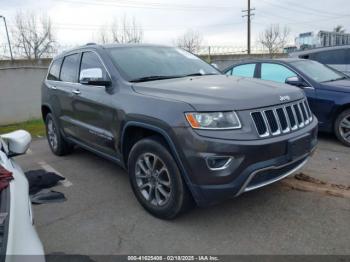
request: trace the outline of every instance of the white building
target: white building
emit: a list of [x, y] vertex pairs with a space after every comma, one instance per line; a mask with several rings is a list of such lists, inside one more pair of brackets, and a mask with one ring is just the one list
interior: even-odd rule
[[342, 33], [331, 31], [322, 31], [322, 30], [318, 32], [308, 32], [299, 34], [299, 36], [295, 39], [295, 43], [299, 50], [300, 49], [304, 49], [322, 47], [348, 45], [350, 44], [350, 34], [348, 33]]

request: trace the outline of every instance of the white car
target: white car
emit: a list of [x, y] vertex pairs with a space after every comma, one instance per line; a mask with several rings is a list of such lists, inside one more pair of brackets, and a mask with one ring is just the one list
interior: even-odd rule
[[45, 261], [44, 250], [33, 223], [32, 210], [29, 195], [29, 189], [28, 182], [21, 168], [14, 162], [13, 157], [17, 155], [25, 154], [31, 141], [31, 136], [27, 131], [20, 130], [0, 136], [0, 164], [3, 168], [12, 173], [13, 178], [10, 182], [7, 188], [2, 190], [0, 194], [0, 210], [2, 218], [2, 224], [3, 232], [0, 232], [1, 242], [0, 243], [1, 256], [6, 254], [6, 262], [23, 261]]

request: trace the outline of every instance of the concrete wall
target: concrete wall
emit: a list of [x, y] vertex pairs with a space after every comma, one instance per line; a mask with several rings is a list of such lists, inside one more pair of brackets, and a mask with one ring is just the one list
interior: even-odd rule
[[[0, 125], [1, 125], [19, 122], [41, 117], [40, 107], [41, 101], [41, 83], [47, 72], [47, 69], [52, 59], [42, 59], [40, 60], [26, 60], [4, 61], [0, 61]], [[247, 55], [236, 55], [212, 55], [210, 59], [212, 63], [216, 63], [220, 69], [223, 69], [242, 59], [248, 59]], [[251, 55], [252, 58], [260, 58], [268, 56], [259, 54], [257, 55]], [[202, 56], [202, 58], [208, 60], [208, 56]], [[277, 56], [280, 57], [284, 56], [284, 53]]]
[[0, 63], [0, 125], [1, 125], [24, 121], [35, 118], [39, 118], [41, 114], [40, 106], [41, 102], [41, 83], [46, 75], [49, 61], [41, 62], [25, 62], [21, 61], [9, 62], [10, 61]]
[[51, 62], [51, 58], [44, 58], [46, 59], [32, 60], [20, 59], [12, 61], [10, 60], [0, 60], [0, 69], [9, 68], [29, 67], [45, 67], [47, 68]]

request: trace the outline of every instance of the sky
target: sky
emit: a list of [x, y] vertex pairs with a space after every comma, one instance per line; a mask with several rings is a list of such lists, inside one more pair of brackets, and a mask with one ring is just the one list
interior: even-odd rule
[[[218, 46], [232, 46], [241, 47], [246, 45], [246, 18], [242, 18], [242, 10], [247, 9], [247, 0], [143, 0], [0, 0], [0, 14], [6, 17], [10, 32], [14, 25], [14, 17], [17, 12], [33, 12], [39, 14], [47, 14], [51, 19], [56, 39], [61, 46], [71, 46], [80, 45], [90, 42], [97, 42], [100, 28], [106, 28], [112, 23], [113, 19], [125, 16], [130, 18], [134, 17], [144, 32], [144, 42], [170, 45], [187, 30], [191, 29], [200, 33], [203, 37], [203, 45]], [[278, 24], [289, 27], [291, 31], [289, 43], [293, 43], [295, 36], [303, 32], [323, 30], [332, 30], [338, 23], [350, 32], [350, 0], [251, 0], [251, 7], [255, 8], [252, 20], [252, 46], [256, 45], [259, 33], [271, 24]], [[5, 30], [2, 21], [0, 21], [0, 44], [6, 43]]]

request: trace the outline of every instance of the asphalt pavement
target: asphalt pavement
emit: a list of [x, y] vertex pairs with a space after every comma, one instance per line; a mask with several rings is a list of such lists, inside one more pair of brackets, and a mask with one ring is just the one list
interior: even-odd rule
[[[42, 168], [57, 172], [66, 177], [68, 181], [54, 189], [65, 194], [68, 200], [62, 203], [34, 206], [34, 217], [37, 229], [47, 254], [60, 253], [90, 255], [117, 254], [327, 254], [350, 254], [350, 199], [312, 192], [304, 192], [292, 189], [281, 183], [276, 183], [268, 187], [247, 193], [237, 198], [209, 208], [197, 208], [172, 221], [162, 221], [151, 216], [138, 204], [131, 190], [126, 172], [112, 163], [81, 149], [77, 149], [70, 155], [63, 157], [56, 157], [50, 151], [45, 139], [34, 140], [28, 154], [16, 159], [25, 171]], [[340, 172], [349, 175], [350, 166], [349, 155], [350, 149], [342, 146], [331, 138], [326, 137], [320, 139], [319, 148], [311, 162], [306, 168], [309, 174], [323, 173], [321, 178], [329, 179], [329, 169], [334, 173]], [[347, 178], [336, 178], [334, 182], [347, 183]]]

